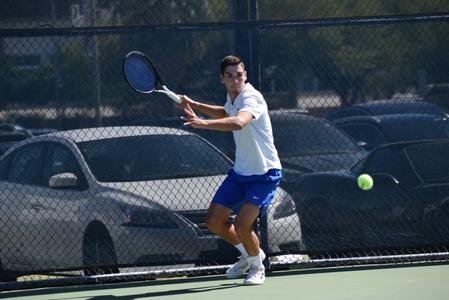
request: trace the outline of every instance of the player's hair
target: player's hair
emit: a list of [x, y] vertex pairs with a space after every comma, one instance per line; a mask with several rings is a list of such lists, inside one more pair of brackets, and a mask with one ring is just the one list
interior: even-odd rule
[[245, 68], [243, 60], [239, 57], [233, 55], [229, 55], [225, 57], [224, 57], [221, 63], [220, 69], [221, 71], [221, 75], [224, 75], [225, 70], [227, 66], [232, 66], [241, 64], [243, 66], [243, 70]]

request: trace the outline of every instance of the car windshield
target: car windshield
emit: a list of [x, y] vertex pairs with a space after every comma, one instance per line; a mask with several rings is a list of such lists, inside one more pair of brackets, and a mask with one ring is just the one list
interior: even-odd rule
[[358, 144], [339, 130], [327, 122], [320, 119], [317, 120], [310, 118], [311, 119], [291, 120], [279, 122], [274, 121], [272, 124], [273, 128], [275, 143], [280, 156], [284, 158], [300, 156], [315, 155], [338, 154], [353, 153], [363, 151]]
[[230, 166], [230, 161], [213, 147], [199, 137], [191, 135], [180, 135], [165, 134], [161, 135], [134, 136], [96, 140], [77, 143], [91, 171], [99, 182], [116, 182], [139, 181], [208, 176], [226, 174]]

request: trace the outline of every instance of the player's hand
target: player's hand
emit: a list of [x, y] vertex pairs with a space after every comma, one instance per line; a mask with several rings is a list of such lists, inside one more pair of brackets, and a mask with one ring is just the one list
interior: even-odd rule
[[189, 126], [191, 126], [195, 128], [203, 128], [207, 125], [207, 121], [202, 119], [197, 116], [190, 106], [189, 103], [185, 103], [184, 113], [187, 115], [183, 117], [184, 125]]
[[194, 106], [195, 102], [194, 100], [185, 95], [180, 95], [178, 94], [181, 100], [181, 103], [178, 104], [180, 108], [185, 109], [186, 109], [187, 105], [191, 106], [190, 107]]

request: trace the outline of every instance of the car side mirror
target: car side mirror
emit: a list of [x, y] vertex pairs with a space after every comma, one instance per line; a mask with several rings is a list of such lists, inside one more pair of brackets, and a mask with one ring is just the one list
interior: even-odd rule
[[66, 188], [73, 187], [77, 186], [78, 182], [78, 179], [76, 175], [72, 173], [61, 173], [51, 176], [49, 179], [49, 186], [52, 188]]
[[398, 180], [392, 175], [388, 173], [375, 173], [377, 174], [372, 174], [373, 180], [375, 182], [382, 182], [386, 183], [399, 184], [399, 180]]

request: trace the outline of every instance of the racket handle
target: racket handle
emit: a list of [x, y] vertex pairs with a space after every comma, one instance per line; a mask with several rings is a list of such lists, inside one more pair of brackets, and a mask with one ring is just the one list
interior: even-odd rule
[[173, 100], [179, 104], [181, 103], [181, 100], [179, 96], [173, 92], [168, 89], [165, 85], [162, 85], [163, 91], [159, 91], [165, 94]]

